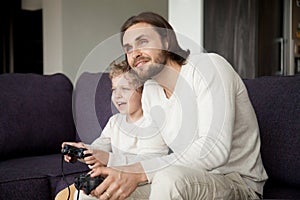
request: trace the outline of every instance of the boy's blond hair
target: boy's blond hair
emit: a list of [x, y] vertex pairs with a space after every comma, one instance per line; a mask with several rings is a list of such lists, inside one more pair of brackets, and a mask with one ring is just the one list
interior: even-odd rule
[[109, 78], [112, 79], [116, 77], [129, 71], [130, 70], [130, 66], [128, 65], [126, 60], [121, 61], [123, 62], [118, 63], [115, 61], [112, 62], [109, 67]]
[[139, 78], [134, 70], [133, 71], [125, 59], [122, 61], [118, 63], [114, 61], [110, 64], [109, 77], [112, 81], [112, 79], [121, 75], [124, 74], [124, 76], [129, 82], [138, 92], [142, 92], [143, 88], [143, 84], [144, 82]]

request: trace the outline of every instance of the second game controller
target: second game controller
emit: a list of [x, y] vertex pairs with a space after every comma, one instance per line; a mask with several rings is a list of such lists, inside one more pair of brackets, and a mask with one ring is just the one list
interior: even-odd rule
[[105, 177], [100, 176], [94, 177], [90, 177], [90, 174], [82, 174], [78, 177], [75, 177], [74, 184], [76, 189], [78, 190], [82, 190], [88, 195], [90, 194], [92, 190], [93, 190], [99, 185], [103, 182], [104, 178]]

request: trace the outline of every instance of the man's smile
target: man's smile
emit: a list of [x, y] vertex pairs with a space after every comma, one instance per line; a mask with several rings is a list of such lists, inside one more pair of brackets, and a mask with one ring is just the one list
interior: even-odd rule
[[142, 57], [143, 58], [139, 58], [134, 62], [133, 66], [137, 68], [141, 67], [146, 63], [151, 60], [150, 58]]

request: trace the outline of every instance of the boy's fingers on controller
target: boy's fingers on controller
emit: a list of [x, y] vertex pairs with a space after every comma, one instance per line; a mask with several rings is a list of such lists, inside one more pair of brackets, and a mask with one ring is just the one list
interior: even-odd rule
[[94, 177], [102, 175], [103, 167], [99, 166], [101, 167], [94, 167], [91, 172], [91, 177]]
[[84, 158], [84, 161], [89, 164], [92, 163], [94, 163], [95, 162], [92, 156], [88, 156]]
[[84, 154], [88, 155], [86, 154], [92, 155], [93, 154], [93, 150], [88, 149], [84, 151]]
[[94, 168], [94, 164], [90, 164], [88, 165], [89, 169], [93, 169]]
[[91, 156], [91, 151], [89, 150], [85, 150], [84, 149], [83, 153], [87, 158], [90, 154]]
[[86, 157], [83, 159], [86, 164], [89, 165], [94, 163], [95, 162], [91, 159], [89, 158], [91, 157]]
[[68, 144], [68, 142], [63, 142], [61, 146], [63, 149], [64, 147], [64, 146]]

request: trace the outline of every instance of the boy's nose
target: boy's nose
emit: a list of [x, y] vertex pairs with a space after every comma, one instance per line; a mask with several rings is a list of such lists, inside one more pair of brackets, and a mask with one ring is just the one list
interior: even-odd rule
[[117, 98], [121, 98], [122, 96], [122, 92], [121, 91], [117, 89], [115, 92], [115, 97]]

